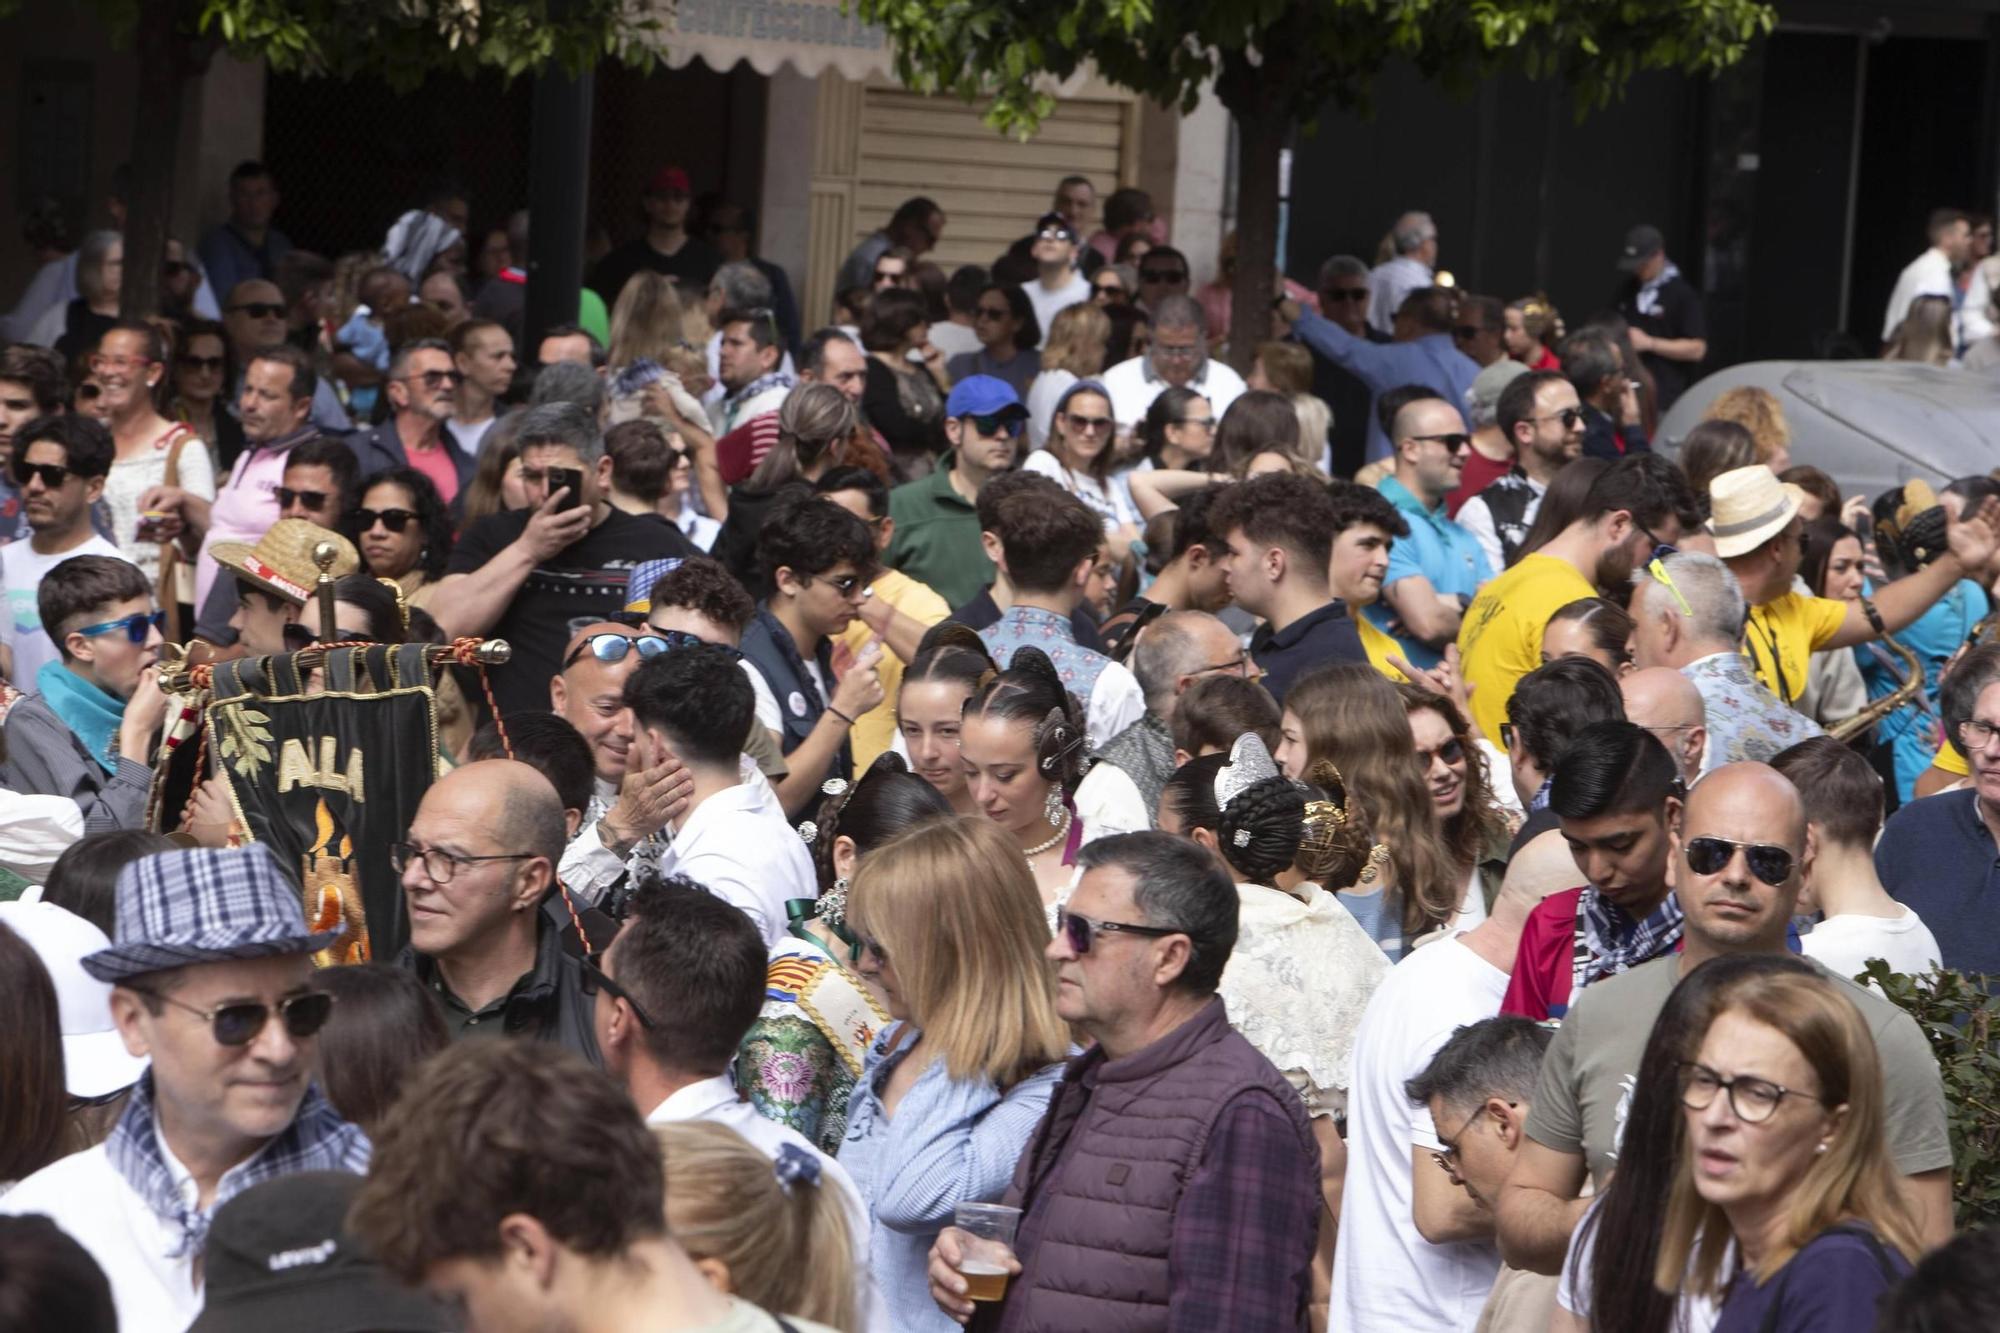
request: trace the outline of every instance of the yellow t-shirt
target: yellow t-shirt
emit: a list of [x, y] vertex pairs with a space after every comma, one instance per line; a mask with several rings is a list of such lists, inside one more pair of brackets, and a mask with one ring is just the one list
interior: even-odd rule
[[1931, 766], [1939, 770], [1962, 778], [1970, 775], [1968, 759], [1962, 755], [1947, 741], [1940, 748], [1931, 761]]
[[1849, 603], [1790, 591], [1778, 598], [1752, 608], [1745, 634], [1746, 653], [1758, 680], [1787, 704], [1801, 697], [1807, 682], [1810, 654], [1826, 646], [1845, 620]]
[[1483, 586], [1466, 612], [1457, 641], [1463, 677], [1476, 685], [1470, 697], [1471, 710], [1483, 734], [1496, 745], [1500, 743], [1500, 724], [1508, 718], [1507, 707], [1518, 679], [1541, 666], [1542, 636], [1553, 613], [1574, 600], [1596, 596], [1596, 589], [1573, 565], [1555, 557], [1534, 552]]
[[1394, 683], [1404, 683], [1407, 678], [1387, 661], [1390, 655], [1402, 656], [1403, 648], [1396, 641], [1365, 617], [1358, 614], [1359, 608], [1354, 608], [1353, 621], [1370, 664]]
[[[886, 694], [882, 703], [857, 719], [850, 735], [856, 777], [893, 744], [896, 725], [894, 705], [906, 664], [885, 646], [877, 669]], [[896, 570], [886, 570], [872, 583], [873, 595], [928, 628], [943, 621], [952, 610], [942, 597], [928, 586]], [[849, 651], [857, 654], [874, 632], [857, 617], [842, 638]]]

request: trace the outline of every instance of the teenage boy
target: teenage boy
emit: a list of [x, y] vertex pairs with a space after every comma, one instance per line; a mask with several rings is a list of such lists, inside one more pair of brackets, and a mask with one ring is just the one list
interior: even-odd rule
[[0, 547], [0, 590], [6, 601], [0, 612], [0, 674], [20, 688], [34, 688], [42, 665], [61, 660], [56, 643], [45, 630], [36, 594], [44, 577], [63, 561], [82, 554], [125, 559], [117, 547], [93, 530], [90, 507], [101, 497], [116, 448], [105, 425], [79, 414], [38, 419], [17, 433], [10, 470], [21, 495], [31, 534], [27, 540]]
[[[319, 637], [318, 608], [307, 609], [314, 598], [319, 570], [311, 554], [320, 543], [333, 543], [336, 555], [328, 571], [337, 579], [355, 573], [360, 567], [358, 554], [345, 538], [304, 519], [280, 519], [253, 545], [223, 542], [212, 551], [219, 565], [235, 574], [238, 603], [228, 626], [237, 633], [237, 642], [249, 656], [275, 655], [301, 647]], [[301, 624], [310, 630], [303, 642], [288, 642], [287, 629]]]

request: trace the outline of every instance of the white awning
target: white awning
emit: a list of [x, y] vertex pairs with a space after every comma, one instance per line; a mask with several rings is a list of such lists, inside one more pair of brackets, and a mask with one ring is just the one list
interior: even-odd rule
[[677, 0], [663, 36], [667, 49], [666, 64], [678, 68], [698, 58], [716, 71], [725, 71], [742, 61], [766, 76], [788, 62], [799, 74], [811, 78], [830, 68], [851, 80], [864, 80], [873, 74], [892, 75], [892, 51], [884, 31], [842, 11], [841, 0]]

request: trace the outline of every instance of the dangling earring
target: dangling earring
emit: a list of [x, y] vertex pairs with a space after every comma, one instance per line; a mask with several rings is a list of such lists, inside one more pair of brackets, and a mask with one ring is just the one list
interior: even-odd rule
[[1065, 813], [1061, 784], [1052, 782], [1045, 797], [1044, 814], [1046, 822], [1052, 827], [1059, 827]]

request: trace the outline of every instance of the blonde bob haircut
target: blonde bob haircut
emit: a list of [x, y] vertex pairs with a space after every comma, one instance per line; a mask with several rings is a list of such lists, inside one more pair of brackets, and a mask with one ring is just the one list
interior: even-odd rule
[[[1788, 971], [1752, 973], [1724, 986], [1714, 998], [1708, 1025], [1691, 1036], [1685, 1058], [1692, 1058], [1716, 1017], [1732, 1012], [1781, 1032], [1813, 1068], [1825, 1107], [1837, 1113], [1826, 1151], [1815, 1155], [1792, 1188], [1780, 1234], [1752, 1272], [1759, 1283], [1767, 1282], [1806, 1244], [1835, 1224], [1855, 1219], [1870, 1226], [1880, 1240], [1914, 1263], [1923, 1251], [1917, 1227], [1904, 1202], [1885, 1141], [1882, 1070], [1872, 1034], [1854, 1004], [1827, 978]], [[1725, 1285], [1723, 1269], [1733, 1235], [1724, 1212], [1697, 1193], [1688, 1138], [1685, 1133], [1668, 1202], [1654, 1275], [1655, 1287], [1670, 1296], [1685, 1288], [1701, 1295], [1720, 1296]], [[1790, 1109], [1781, 1101], [1778, 1115]]]
[[865, 856], [858, 865], [848, 895], [847, 920], [858, 935], [874, 942], [889, 962], [913, 1024], [937, 1050], [953, 1080], [985, 1079], [1004, 1090], [1067, 1056], [1069, 1029], [1056, 1012], [1053, 970], [1044, 955], [1051, 937], [1039, 889], [1014, 839], [985, 817], [939, 817], [920, 823]]
[[665, 275], [643, 270], [626, 283], [611, 311], [608, 365], [619, 370], [642, 358], [664, 364], [669, 356], [685, 342], [683, 335], [684, 309], [673, 280]]
[[1052, 319], [1047, 342], [1043, 349], [1041, 365], [1044, 370], [1066, 370], [1079, 378], [1088, 379], [1097, 377], [1103, 370], [1110, 333], [1110, 321], [1103, 309], [1093, 302], [1083, 301], [1061, 308]]
[[695, 1261], [714, 1261], [726, 1269], [726, 1284], [710, 1273], [713, 1284], [761, 1309], [818, 1322], [845, 1333], [857, 1333], [859, 1326], [851, 1231], [839, 1186], [823, 1174], [817, 1185], [798, 1180], [788, 1192], [777, 1177], [772, 1160], [728, 1126], [700, 1121], [685, 1121], [651, 1127], [663, 1160], [666, 1183], [664, 1214], [668, 1233]]

